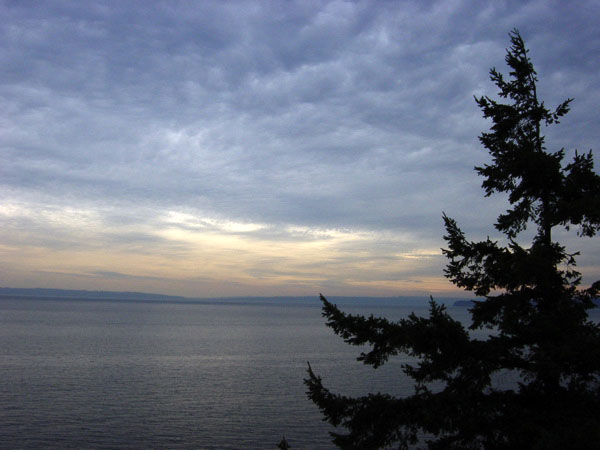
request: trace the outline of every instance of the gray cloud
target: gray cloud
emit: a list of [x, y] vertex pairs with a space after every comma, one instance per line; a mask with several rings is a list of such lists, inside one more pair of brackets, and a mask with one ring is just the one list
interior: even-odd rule
[[[162, 223], [164, 211], [180, 211], [204, 219], [263, 224], [259, 230], [228, 232], [211, 222], [184, 225], [271, 241], [315, 239], [288, 232], [285, 227], [340, 228], [378, 233], [395, 231], [412, 235], [416, 246], [441, 247], [441, 210], [457, 218], [474, 237], [494, 232], [489, 225], [503, 206], [503, 198], [484, 199], [472, 167], [488, 160], [476, 137], [487, 125], [473, 101], [473, 95], [494, 94], [487, 72], [492, 65], [502, 70], [508, 30], [518, 26], [528, 42], [540, 77], [541, 94], [551, 105], [575, 96], [572, 113], [548, 136], [548, 143], [571, 150], [598, 147], [600, 82], [597, 78], [600, 40], [595, 21], [600, 8], [593, 0], [569, 4], [541, 1], [515, 2], [347, 2], [337, 1], [255, 2], [97, 2], [93, 4], [56, 1], [43, 3], [5, 2], [0, 8], [0, 65], [0, 204], [17, 203], [27, 210], [77, 208], [95, 211], [95, 226], [123, 228], [91, 233], [100, 245], [144, 244], [157, 249], [168, 242], [148, 231]], [[24, 219], [6, 219], [14, 232], [2, 239], [11, 245], [29, 238], [58, 246], [85, 245], [69, 232], [49, 225], [40, 215], [30, 214]]]

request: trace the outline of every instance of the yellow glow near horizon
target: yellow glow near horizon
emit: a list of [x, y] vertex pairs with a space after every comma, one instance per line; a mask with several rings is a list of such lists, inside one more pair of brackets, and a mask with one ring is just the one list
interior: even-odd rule
[[16, 280], [17, 287], [31, 282], [36, 286], [66, 287], [114, 290], [137, 290], [178, 294], [191, 296], [248, 295], [309, 295], [326, 288], [329, 295], [399, 295], [418, 291], [435, 292], [453, 289], [441, 274], [437, 277], [414, 274], [429, 265], [440, 253], [434, 248], [412, 249], [406, 252], [393, 252], [389, 247], [371, 250], [382, 237], [391, 242], [409, 242], [411, 237], [362, 231], [289, 226], [275, 231], [267, 224], [238, 222], [199, 216], [177, 211], [167, 211], [151, 223], [105, 223], [101, 212], [93, 210], [48, 208], [36, 210], [20, 205], [4, 205], [0, 210], [0, 217], [7, 222], [23, 220], [36, 224], [29, 229], [22, 229], [17, 225], [6, 228], [14, 242], [3, 243], [0, 249], [4, 261], [1, 265], [8, 280]]
[[[412, 239], [409, 235], [348, 230], [288, 226], [271, 235], [272, 230], [268, 224], [239, 222], [198, 216], [176, 211], [167, 211], [151, 223], [106, 223], [101, 211], [87, 209], [40, 207], [9, 203], [0, 206], [4, 237], [0, 245], [0, 268], [3, 286], [149, 291], [194, 296], [259, 295], [310, 295], [323, 289], [330, 295], [464, 295], [463, 291], [452, 285], [443, 275], [444, 260], [437, 246], [424, 246], [406, 251], [393, 251]], [[578, 269], [588, 277], [598, 277], [600, 268], [581, 264]], [[382, 239], [392, 244], [381, 247], [377, 243]]]

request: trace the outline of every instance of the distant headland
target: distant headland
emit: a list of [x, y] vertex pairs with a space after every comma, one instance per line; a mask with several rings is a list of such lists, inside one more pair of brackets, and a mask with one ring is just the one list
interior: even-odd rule
[[41, 288], [12, 288], [0, 287], [0, 296], [36, 297], [45, 298], [61, 298], [94, 299], [112, 299], [135, 300], [184, 300], [186, 297], [159, 294], [132, 292], [102, 291], [82, 290], [53, 289]]
[[[107, 301], [166, 302], [204, 303], [208, 302], [231, 303], [249, 302], [254, 304], [258, 302], [273, 303], [284, 301], [288, 303], [311, 303], [320, 304], [318, 293], [310, 296], [239, 296], [209, 297], [205, 296], [189, 297], [161, 294], [124, 291], [76, 290], [64, 289], [34, 288], [20, 288], [0, 287], [0, 297], [8, 297], [50, 299], [107, 300]], [[326, 296], [333, 302], [345, 305], [360, 304], [370, 304], [375, 302], [379, 306], [404, 304], [414, 306], [427, 306], [430, 299], [428, 296], [406, 296], [382, 297], [358, 296], [354, 297], [346, 296]], [[472, 301], [454, 297], [435, 298], [436, 302], [450, 306], [470, 306]]]
[[470, 307], [474, 305], [474, 301], [472, 300], [458, 300], [453, 303], [453, 306], [458, 307]]

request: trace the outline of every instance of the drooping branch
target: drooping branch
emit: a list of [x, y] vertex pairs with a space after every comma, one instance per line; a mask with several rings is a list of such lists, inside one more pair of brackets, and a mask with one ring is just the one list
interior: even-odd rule
[[393, 322], [383, 318], [377, 318], [372, 315], [367, 318], [363, 316], [344, 313], [335, 305], [329, 302], [322, 294], [321, 299], [323, 303], [323, 316], [327, 318], [327, 325], [348, 343], [352, 345], [370, 345], [372, 350], [360, 354], [358, 360], [377, 368], [386, 362], [390, 356], [402, 353], [428, 360], [437, 360], [437, 356], [441, 354], [447, 355], [456, 354], [456, 358], [447, 358], [443, 365], [446, 370], [450, 364], [456, 366], [459, 362], [459, 354], [468, 341], [468, 335], [461, 323], [453, 319], [447, 314], [443, 305], [439, 305], [431, 299], [430, 306], [430, 318], [424, 318], [411, 314], [408, 318]]

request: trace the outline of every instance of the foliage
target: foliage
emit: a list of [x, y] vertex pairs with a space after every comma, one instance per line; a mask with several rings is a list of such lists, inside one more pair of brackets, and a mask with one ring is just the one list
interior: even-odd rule
[[[600, 228], [600, 178], [593, 170], [593, 153], [576, 154], [571, 162], [563, 166], [564, 150], [548, 152], [541, 128], [555, 124], [569, 111], [570, 98], [551, 111], [537, 98], [537, 76], [518, 30], [510, 32], [511, 45], [505, 60], [510, 69], [508, 80], [494, 68], [489, 72], [500, 93], [498, 101], [485, 96], [475, 99], [485, 118], [492, 119], [491, 132], [481, 134], [480, 140], [491, 156], [491, 164], [476, 168], [487, 196], [497, 192], [507, 193], [511, 208], [499, 216], [495, 228], [505, 236], [505, 246], [488, 238], [480, 242], [469, 242], [455, 221], [444, 214], [447, 248], [442, 251], [449, 260], [445, 274], [454, 284], [483, 298], [472, 306], [470, 330], [491, 329], [487, 339], [474, 339], [461, 323], [451, 318], [444, 307], [431, 300], [429, 318], [412, 315], [395, 323], [382, 318], [348, 315], [321, 296], [326, 323], [349, 344], [371, 346], [357, 359], [376, 368], [401, 352], [418, 358], [419, 363], [403, 366], [403, 371], [416, 382], [414, 394], [403, 399], [379, 393], [353, 399], [330, 392], [309, 365], [306, 382], [309, 398], [319, 407], [329, 424], [346, 427], [348, 433], [331, 433], [337, 446], [344, 449], [405, 448], [418, 442], [418, 432], [430, 436], [426, 442], [429, 449], [502, 449], [597, 448], [600, 437], [600, 326], [589, 321], [587, 313], [600, 290], [600, 281], [585, 289], [580, 289], [581, 276], [575, 269], [575, 254], [569, 254], [564, 246], [552, 240], [553, 228], [577, 226], [581, 237], [593, 237]], [[530, 225], [537, 230], [530, 247], [521, 246], [515, 238]], [[517, 380], [511, 387], [500, 387], [493, 379], [499, 374], [508, 374]]]
[[283, 436], [281, 441], [278, 443], [277, 448], [281, 450], [289, 450], [291, 447], [285, 438], [285, 436]]

